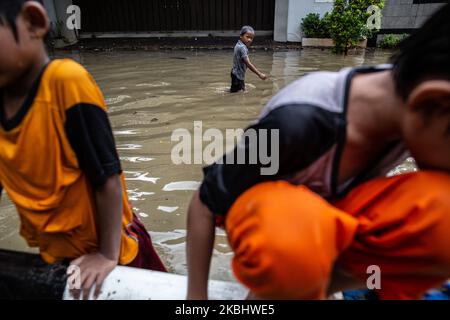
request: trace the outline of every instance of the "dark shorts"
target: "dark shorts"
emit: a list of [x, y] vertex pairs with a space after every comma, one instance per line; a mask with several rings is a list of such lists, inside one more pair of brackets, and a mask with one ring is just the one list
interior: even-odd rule
[[167, 271], [154, 248], [149, 234], [148, 232], [140, 220], [135, 215], [130, 227], [130, 231], [134, 233], [137, 237], [139, 241], [139, 249], [138, 253], [136, 257], [131, 263], [126, 266], [131, 267], [153, 270], [156, 271], [166, 272]]
[[236, 77], [232, 72], [231, 75], [231, 85], [230, 92], [233, 93], [241, 91], [245, 91], [245, 84], [244, 80], [241, 80]]

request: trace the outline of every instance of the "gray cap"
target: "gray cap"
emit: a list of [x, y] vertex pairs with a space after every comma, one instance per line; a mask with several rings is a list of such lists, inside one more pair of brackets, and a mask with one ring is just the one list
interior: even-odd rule
[[250, 33], [255, 34], [255, 33], [254, 29], [250, 26], [243, 26], [240, 32], [240, 35], [245, 35], [243, 34]]

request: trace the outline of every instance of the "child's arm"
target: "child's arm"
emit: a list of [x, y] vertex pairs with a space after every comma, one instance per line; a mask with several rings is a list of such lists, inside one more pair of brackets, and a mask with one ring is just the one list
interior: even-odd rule
[[[79, 168], [85, 175], [91, 187], [89, 191], [94, 199], [96, 207], [94, 211], [95, 217], [82, 222], [97, 229], [97, 250], [79, 257], [71, 262], [81, 268], [83, 294], [85, 298], [89, 295], [91, 287], [96, 283], [96, 293], [99, 293], [103, 280], [114, 268], [118, 264], [122, 230], [122, 220], [125, 191], [122, 186], [121, 175], [122, 171], [119, 156], [117, 152], [112, 129], [108, 117], [106, 104], [102, 92], [91, 75], [80, 64], [67, 59], [57, 62], [60, 63], [53, 76], [53, 90], [55, 94], [55, 100], [65, 115], [64, 126], [67, 139], [77, 158]], [[73, 292], [75, 296], [80, 296], [80, 290]]]
[[186, 248], [187, 252], [188, 274], [188, 299], [207, 299], [207, 293], [209, 270], [215, 235], [215, 226], [213, 214], [201, 201], [197, 191], [192, 198], [188, 211], [187, 234], [187, 244]]
[[[84, 255], [73, 261], [71, 264], [76, 265], [80, 268], [81, 280], [81, 284], [83, 292], [83, 298], [87, 299], [92, 288], [95, 282], [96, 287], [94, 296], [98, 296], [100, 292], [101, 286], [104, 280], [115, 267], [118, 263], [120, 249], [122, 216], [122, 188], [119, 174], [115, 174], [107, 179], [106, 183], [97, 189], [95, 193], [98, 216], [96, 217], [98, 228], [99, 248], [98, 252], [96, 252]], [[79, 298], [80, 292], [74, 292], [76, 298]]]
[[[257, 139], [243, 139], [244, 144], [234, 148], [232, 152], [223, 156], [223, 160], [203, 169], [204, 179], [199, 191], [194, 196], [188, 209], [187, 238], [188, 286], [188, 299], [207, 299], [207, 284], [209, 268], [214, 239], [215, 223], [215, 217], [223, 217], [226, 221], [226, 215], [237, 198], [251, 187], [259, 183], [281, 179], [310, 165], [312, 159], [318, 158], [324, 152], [316, 145], [329, 144], [326, 134], [318, 140], [317, 132], [329, 132], [332, 140], [335, 135], [323, 117], [323, 124], [313, 123], [311, 117], [316, 115], [306, 108], [300, 108], [296, 105], [275, 109], [245, 131], [251, 130], [257, 133]], [[244, 159], [251, 159], [252, 153], [265, 141], [269, 147], [267, 153], [275, 156], [269, 163], [262, 163], [261, 157], [256, 164], [247, 163], [241, 164], [236, 161], [241, 153]], [[258, 136], [263, 132], [268, 132], [263, 130], [269, 130], [270, 141], [265, 140], [264, 136]], [[270, 173], [263, 174], [262, 170], [270, 167], [274, 168]], [[292, 119], [301, 119], [301, 126], [296, 122], [289, 121]], [[231, 163], [226, 159], [234, 159]], [[309, 156], [297, 156], [306, 154]]]
[[249, 58], [247, 57], [243, 58], [243, 59], [248, 68], [253, 72], [262, 80], [266, 80], [267, 78], [267, 76], [263, 73], [262, 73], [251, 63]]

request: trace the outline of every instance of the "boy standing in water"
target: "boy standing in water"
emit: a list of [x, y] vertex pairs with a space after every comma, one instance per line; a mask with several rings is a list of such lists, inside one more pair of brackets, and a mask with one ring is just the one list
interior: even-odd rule
[[[446, 5], [426, 22], [424, 26], [401, 44], [399, 52], [391, 58], [392, 65], [346, 68], [338, 72], [316, 72], [303, 77], [280, 91], [263, 110], [258, 122], [248, 129], [248, 137], [233, 152], [214, 164], [205, 168], [203, 182], [191, 201], [188, 213], [187, 251], [188, 267], [188, 299], [207, 299], [207, 284], [216, 224], [223, 222], [234, 255], [232, 263], [234, 274], [257, 297], [268, 299], [324, 299], [327, 294], [352, 287], [363, 288], [369, 283], [381, 299], [419, 299], [427, 289], [439, 286], [450, 277], [450, 40], [450, 5]], [[262, 160], [244, 164], [228, 159], [257, 159], [256, 150], [263, 148], [267, 154], [278, 153], [279, 171], [273, 175], [263, 175], [263, 169], [272, 165]], [[422, 171], [387, 178], [386, 173], [412, 155]], [[274, 129], [279, 139], [275, 142], [267, 138]]]
[[[92, 77], [82, 66], [68, 59], [50, 61], [45, 48], [44, 39], [50, 27], [47, 13], [40, 1], [24, 0], [1, 0], [0, 8], [0, 190], [5, 189], [17, 209], [21, 222], [21, 234], [31, 247], [39, 247], [41, 256], [48, 264], [68, 259], [80, 268], [82, 295], [87, 298], [94, 284], [98, 295], [103, 281], [117, 264], [163, 271], [165, 270], [152, 245], [148, 232], [131, 210], [128, 201], [124, 179], [107, 113], [107, 108], [102, 93]], [[76, 290], [74, 296], [79, 296], [81, 290]]]
[[244, 26], [241, 30], [240, 35], [240, 39], [237, 43], [234, 49], [233, 65], [231, 73], [231, 85], [230, 92], [233, 93], [243, 91], [245, 91], [245, 75], [247, 67], [257, 75], [260, 79], [265, 80], [267, 79], [267, 76], [259, 71], [250, 61], [249, 57], [248, 48], [250, 48], [255, 36], [255, 32], [253, 28], [249, 26]]

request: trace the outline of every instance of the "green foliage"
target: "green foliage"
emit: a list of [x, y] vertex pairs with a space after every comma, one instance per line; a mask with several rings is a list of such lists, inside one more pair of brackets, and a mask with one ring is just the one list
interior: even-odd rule
[[367, 23], [371, 13], [366, 12], [371, 5], [377, 5], [381, 10], [384, 6], [384, 0], [335, 0], [333, 10], [329, 16], [329, 28], [332, 40], [334, 40], [335, 46], [332, 50], [336, 53], [342, 53], [347, 54], [349, 48], [356, 45], [360, 41], [373, 35], [373, 32], [367, 28]]
[[378, 47], [386, 49], [390, 49], [397, 48], [401, 41], [402, 41], [410, 35], [406, 34], [396, 35], [392, 34], [387, 34], [389, 35], [384, 36], [382, 40], [378, 43]]
[[330, 19], [330, 15], [327, 11], [323, 17], [321, 21], [323, 32], [323, 38], [331, 38], [330, 26], [331, 24]]
[[309, 13], [306, 17], [302, 19], [301, 27], [304, 35], [308, 38], [330, 38], [329, 23], [329, 15], [327, 12], [322, 19], [318, 13]]

